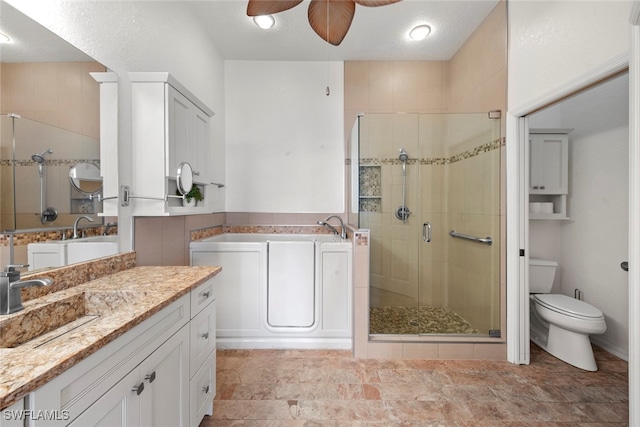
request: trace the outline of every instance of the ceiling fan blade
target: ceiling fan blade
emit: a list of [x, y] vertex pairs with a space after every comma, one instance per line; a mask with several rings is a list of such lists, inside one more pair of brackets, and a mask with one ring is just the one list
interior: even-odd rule
[[247, 8], [247, 16], [253, 16], [268, 15], [284, 11], [293, 8], [299, 4], [304, 0], [249, 0]]
[[347, 34], [354, 16], [356, 5], [353, 0], [312, 0], [309, 6], [308, 13], [309, 22], [314, 31], [323, 39], [331, 44], [338, 46]]
[[374, 7], [387, 5], [399, 2], [402, 0], [353, 0], [358, 4], [364, 6], [370, 7]]

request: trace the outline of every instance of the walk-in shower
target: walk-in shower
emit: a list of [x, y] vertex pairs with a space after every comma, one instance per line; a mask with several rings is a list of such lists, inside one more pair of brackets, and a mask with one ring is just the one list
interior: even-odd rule
[[475, 114], [367, 114], [359, 116], [356, 132], [357, 151], [353, 151], [352, 174], [358, 182], [353, 187], [352, 211], [357, 212], [359, 229], [370, 229], [370, 335], [400, 334], [405, 335], [459, 334], [489, 337], [500, 337], [500, 182], [502, 139], [500, 135], [500, 119], [491, 119], [486, 112]]
[[40, 184], [40, 221], [43, 225], [49, 222], [55, 221], [58, 215], [57, 211], [53, 208], [47, 206], [47, 187], [46, 164], [45, 156], [54, 152], [49, 148], [40, 153], [32, 154], [31, 159], [37, 164]]

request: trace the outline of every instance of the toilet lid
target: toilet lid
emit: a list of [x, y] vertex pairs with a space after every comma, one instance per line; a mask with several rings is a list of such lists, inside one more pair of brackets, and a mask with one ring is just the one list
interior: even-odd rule
[[603, 315], [601, 311], [595, 307], [585, 302], [565, 295], [557, 294], [536, 294], [534, 297], [538, 303], [552, 310], [566, 313], [570, 315], [588, 318], [601, 318]]

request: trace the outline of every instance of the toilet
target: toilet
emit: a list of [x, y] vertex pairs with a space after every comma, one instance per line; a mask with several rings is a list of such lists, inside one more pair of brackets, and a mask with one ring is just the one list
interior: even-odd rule
[[595, 307], [583, 301], [562, 294], [550, 294], [554, 279], [557, 266], [556, 262], [542, 259], [530, 258], [529, 262], [530, 270], [530, 337], [533, 342], [552, 355], [574, 366], [589, 371], [597, 371], [597, 366], [589, 338], [589, 334], [603, 334], [606, 330], [606, 325], [604, 317], [601, 311]]

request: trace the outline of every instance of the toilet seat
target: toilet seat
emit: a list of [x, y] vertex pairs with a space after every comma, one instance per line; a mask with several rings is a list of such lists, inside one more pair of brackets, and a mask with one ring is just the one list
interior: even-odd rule
[[595, 307], [583, 301], [560, 294], [535, 294], [534, 297], [535, 301], [542, 306], [557, 313], [579, 319], [590, 320], [598, 320], [603, 318], [603, 315], [601, 311]]

